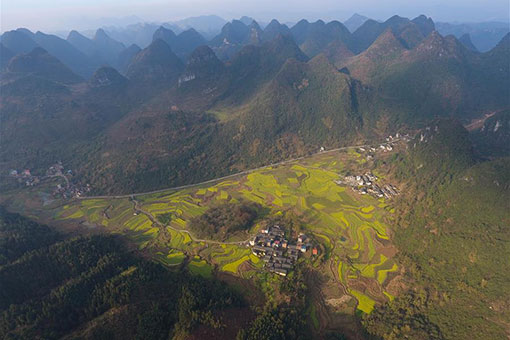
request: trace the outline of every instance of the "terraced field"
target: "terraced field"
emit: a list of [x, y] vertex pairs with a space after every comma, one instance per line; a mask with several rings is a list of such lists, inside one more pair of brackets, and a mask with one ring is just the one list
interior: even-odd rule
[[[249, 247], [234, 243], [242, 240], [238, 237], [229, 239], [223, 244], [202, 240], [198, 241], [185, 231], [189, 220], [202, 214], [210, 207], [221, 203], [248, 200], [256, 202], [270, 208], [272, 213], [289, 209], [304, 222], [309, 234], [322, 245], [323, 262], [314, 264], [328, 269], [323, 270], [334, 284], [339, 285], [358, 301], [358, 309], [369, 314], [375, 303], [390, 299], [394, 296], [386, 288], [399, 269], [392, 258], [393, 254], [388, 226], [385, 222], [393, 209], [382, 199], [378, 200], [367, 195], [361, 197], [348, 188], [337, 185], [334, 180], [346, 171], [346, 164], [359, 164], [359, 155], [352, 152], [343, 152], [320, 155], [276, 167], [268, 167], [245, 175], [211, 184], [188, 188], [183, 190], [136, 196], [139, 208], [153, 216], [153, 222], [144, 214], [136, 214], [130, 199], [84, 199], [72, 202], [55, 212], [55, 218], [81, 220], [117, 232], [124, 232], [136, 241], [141, 249], [157, 249], [156, 259], [168, 265], [180, 264], [186, 255], [193, 259], [189, 262], [190, 270], [207, 276], [204, 263], [215, 266], [218, 270], [240, 275], [244, 272], [261, 268], [262, 263], [250, 253]], [[171, 214], [170, 222], [165, 226], [154, 222], [160, 214]]]

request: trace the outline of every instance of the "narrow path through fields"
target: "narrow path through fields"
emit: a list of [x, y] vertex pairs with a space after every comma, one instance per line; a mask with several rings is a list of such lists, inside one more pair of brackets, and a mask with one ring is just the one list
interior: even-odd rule
[[159, 222], [151, 213], [143, 209], [139, 206], [139, 202], [131, 195], [131, 200], [133, 203], [133, 208], [136, 213], [141, 213], [147, 216], [151, 222], [161, 228], [168, 228], [177, 232], [187, 233], [194, 242], [202, 242], [212, 244], [217, 244], [222, 245], [220, 244], [233, 245], [243, 245], [249, 242], [252, 236], [245, 240], [241, 241], [229, 242], [225, 242], [213, 240], [201, 239], [195, 237], [190, 231], [182, 229], [178, 229], [173, 227], [169, 225], [164, 225]]

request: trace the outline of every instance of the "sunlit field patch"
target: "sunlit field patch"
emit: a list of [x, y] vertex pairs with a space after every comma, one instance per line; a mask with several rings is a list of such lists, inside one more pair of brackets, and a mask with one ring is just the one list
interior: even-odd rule
[[84, 212], [81, 210], [77, 210], [72, 213], [68, 215], [63, 217], [63, 218], [68, 219], [76, 219], [80, 218], [84, 216]]
[[388, 275], [388, 273], [392, 272], [396, 272], [398, 269], [398, 268], [397, 264], [393, 263], [391, 268], [389, 269], [379, 269], [377, 273], [377, 279], [380, 284], [384, 284]]
[[180, 251], [173, 250], [168, 254], [166, 256], [161, 252], [156, 253], [156, 255], [155, 259], [165, 265], [170, 266], [175, 266], [180, 264], [184, 261], [186, 257], [184, 253]]
[[247, 255], [245, 256], [244, 256], [238, 260], [235, 261], [227, 264], [222, 267], [222, 270], [234, 273], [238, 272], [237, 271], [239, 266], [246, 261], [249, 261], [251, 256]]
[[368, 314], [371, 313], [374, 308], [375, 304], [375, 301], [368, 296], [358, 291], [352, 289], [348, 291], [358, 300], [358, 304], [357, 309], [361, 310], [363, 312]]
[[200, 275], [206, 278], [208, 278], [212, 277], [212, 267], [204, 260], [200, 259], [200, 257], [195, 257], [189, 262], [188, 267], [191, 273], [196, 275]]

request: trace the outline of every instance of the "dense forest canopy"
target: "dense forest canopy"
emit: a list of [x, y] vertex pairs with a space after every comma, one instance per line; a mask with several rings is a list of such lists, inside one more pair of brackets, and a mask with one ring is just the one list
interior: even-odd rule
[[189, 229], [194, 232], [197, 237], [204, 238], [211, 238], [223, 240], [234, 235], [239, 232], [246, 231], [252, 227], [255, 220], [263, 210], [261, 205], [251, 202], [240, 202], [242, 203], [226, 204], [221, 205], [209, 209], [205, 213], [190, 221]]
[[0, 267], [0, 311], [1, 315], [0, 332], [5, 339], [34, 338], [55, 339], [63, 337], [89, 339], [105, 338], [124, 339], [162, 339], [186, 337], [200, 325], [214, 329], [223, 327], [225, 321], [219, 317], [218, 311], [245, 305], [240, 296], [218, 281], [203, 279], [199, 276], [191, 276], [185, 271], [171, 272], [160, 265], [140, 259], [127, 251], [120, 240], [113, 236], [95, 236], [66, 239], [47, 227], [2, 210], [0, 217], [0, 238], [3, 263]]
[[443, 121], [433, 123], [410, 143], [410, 152], [396, 157], [394, 162], [395, 174], [408, 183], [408, 193], [398, 202], [399, 209], [395, 233], [395, 241], [399, 249], [398, 257], [406, 269], [408, 290], [400, 297], [365, 317], [363, 323], [370, 333], [386, 338], [446, 339], [465, 338], [504, 338], [505, 331], [502, 326], [509, 317], [508, 308], [509, 263], [503, 259], [510, 257], [509, 231], [510, 219], [510, 158], [505, 158], [475, 163], [473, 150], [466, 131], [456, 122]]

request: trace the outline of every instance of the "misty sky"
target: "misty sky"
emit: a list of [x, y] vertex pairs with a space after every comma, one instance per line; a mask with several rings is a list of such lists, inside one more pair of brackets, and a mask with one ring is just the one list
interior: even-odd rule
[[276, 18], [283, 22], [294, 21], [303, 18], [311, 20], [319, 19], [330, 20], [335, 19], [343, 21], [356, 12], [377, 19], [385, 19], [395, 14], [408, 17], [413, 17], [423, 13], [437, 21], [467, 21], [471, 22], [490, 21], [509, 21], [509, 0], [352, 0], [348, 1], [342, 0], [172, 0], [168, 1], [152, 0], [141, 1], [137, 0], [1, 0], [1, 30], [5, 31], [19, 27], [26, 27], [32, 30], [52, 31], [76, 29], [91, 29], [107, 23], [115, 23], [114, 18], [135, 16], [146, 22], [165, 22], [196, 15], [215, 14], [228, 20], [245, 15], [251, 16], [260, 21], [266, 21], [272, 18]]

